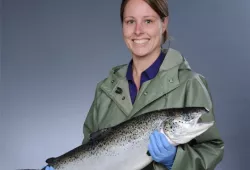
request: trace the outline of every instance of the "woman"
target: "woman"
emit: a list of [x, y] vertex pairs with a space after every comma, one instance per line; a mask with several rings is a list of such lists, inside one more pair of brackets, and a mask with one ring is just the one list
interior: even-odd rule
[[[155, 109], [191, 106], [200, 106], [209, 108], [210, 112], [208, 116], [204, 116], [201, 120], [208, 121], [214, 120], [213, 106], [206, 81], [202, 75], [193, 72], [187, 62], [178, 51], [171, 49], [162, 49], [161, 46], [167, 40], [168, 12], [168, 6], [166, 0], [123, 0], [121, 5], [120, 14], [124, 40], [131, 53], [132, 59], [130, 63], [112, 68], [109, 76], [100, 82], [97, 86], [94, 100], [84, 123], [84, 137], [83, 144], [89, 140], [89, 134], [94, 131], [116, 125], [133, 117]], [[148, 149], [154, 161], [144, 169], [155, 170], [162, 170], [166, 169], [179, 170], [197, 170], [214, 169], [218, 163], [222, 160], [224, 149], [224, 144], [218, 133], [217, 129], [215, 125], [203, 134], [196, 138], [195, 142], [189, 143], [175, 147], [169, 144], [166, 138], [163, 141], [160, 133], [156, 132], [151, 134]]]

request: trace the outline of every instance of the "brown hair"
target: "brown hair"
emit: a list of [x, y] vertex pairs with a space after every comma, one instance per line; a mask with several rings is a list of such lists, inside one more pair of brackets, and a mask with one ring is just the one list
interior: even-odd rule
[[[164, 19], [164, 18], [169, 16], [168, 5], [167, 0], [144, 0], [160, 17], [163, 21]], [[123, 22], [123, 16], [126, 4], [127, 4], [129, 0], [122, 0], [121, 6], [120, 9], [120, 17], [122, 24]], [[168, 38], [167, 29], [163, 34], [163, 41], [162, 43], [164, 44]]]

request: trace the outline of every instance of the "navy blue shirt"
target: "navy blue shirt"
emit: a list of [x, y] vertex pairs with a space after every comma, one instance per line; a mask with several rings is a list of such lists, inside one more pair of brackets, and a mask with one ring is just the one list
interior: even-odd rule
[[[159, 56], [152, 65], [143, 72], [142, 73], [141, 75], [140, 86], [145, 82], [152, 79], [156, 76], [163, 61], [165, 57], [165, 55], [162, 51], [161, 54]], [[132, 103], [133, 105], [137, 94], [137, 89], [133, 79], [132, 64], [133, 61], [131, 60], [128, 66], [128, 68], [126, 76], [127, 79], [129, 84], [130, 95]]]

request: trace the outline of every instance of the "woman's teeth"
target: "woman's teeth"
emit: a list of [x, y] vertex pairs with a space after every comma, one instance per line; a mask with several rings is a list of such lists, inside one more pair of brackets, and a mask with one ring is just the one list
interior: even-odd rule
[[134, 40], [134, 42], [138, 44], [142, 44], [148, 42], [150, 40], [144, 39], [140, 40]]

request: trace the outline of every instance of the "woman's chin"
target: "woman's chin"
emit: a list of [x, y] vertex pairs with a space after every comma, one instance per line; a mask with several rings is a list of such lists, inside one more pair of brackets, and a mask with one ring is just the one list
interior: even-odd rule
[[142, 57], [147, 55], [151, 52], [149, 50], [145, 49], [133, 49], [132, 52], [134, 56], [138, 57]]

